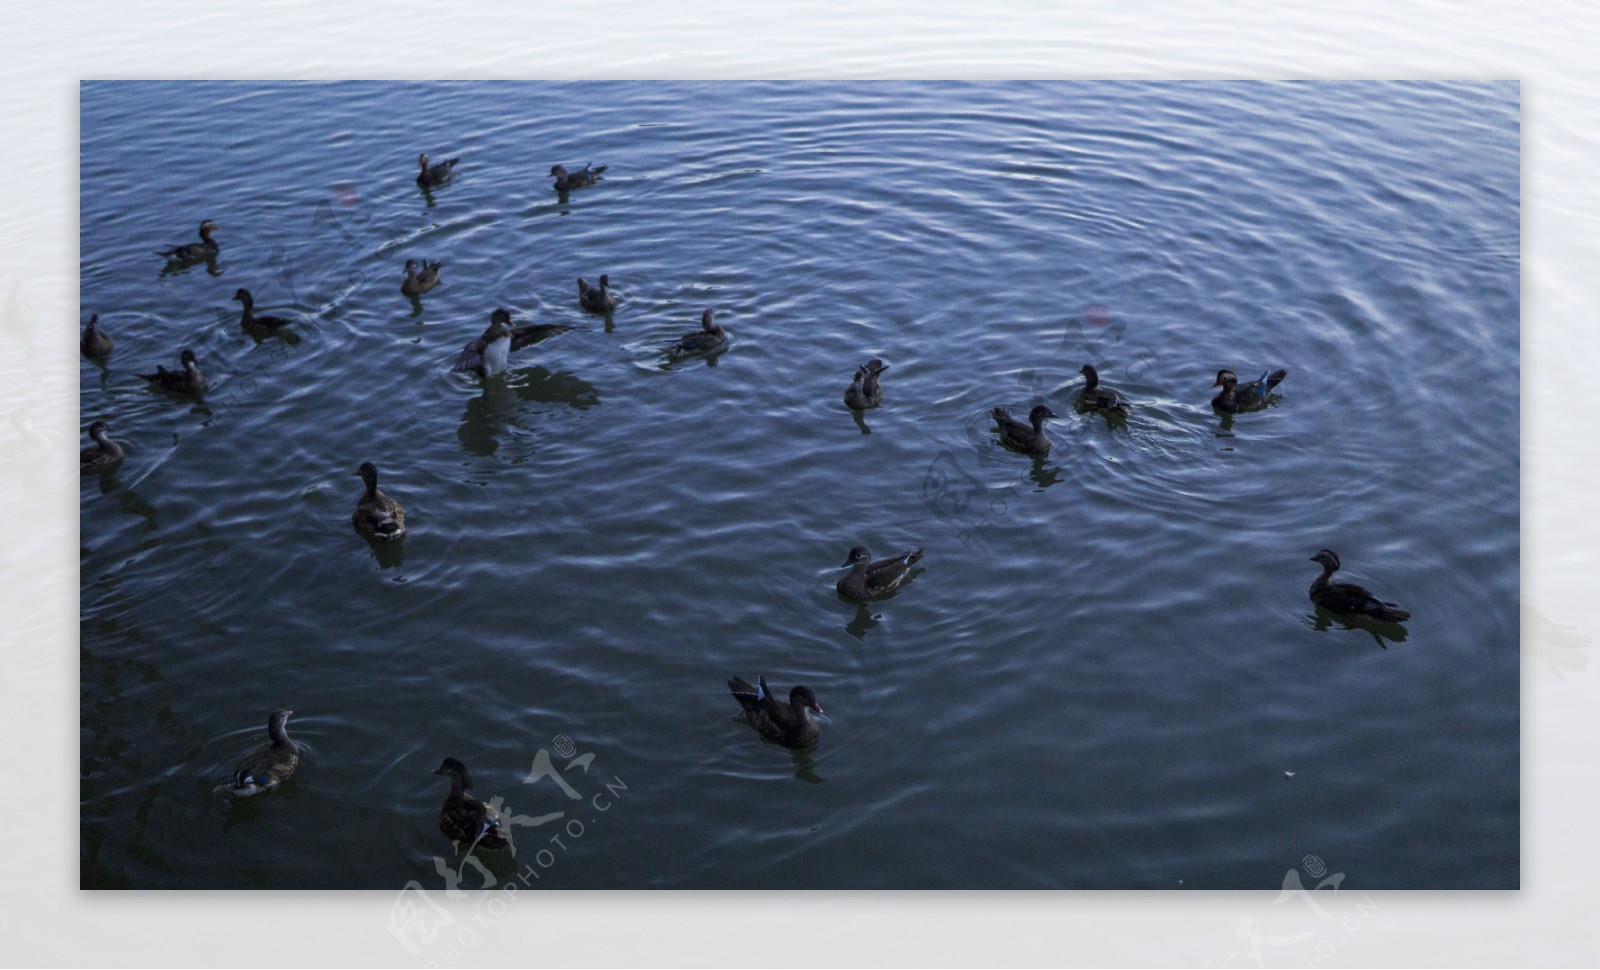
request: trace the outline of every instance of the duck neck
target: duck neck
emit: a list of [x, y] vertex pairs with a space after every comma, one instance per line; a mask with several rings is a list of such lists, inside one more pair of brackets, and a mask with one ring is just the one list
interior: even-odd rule
[[1089, 370], [1086, 374], [1086, 391], [1093, 391], [1099, 386], [1099, 380], [1097, 372]]
[[1312, 594], [1315, 594], [1327, 588], [1331, 583], [1331, 578], [1336, 570], [1332, 565], [1323, 564], [1321, 573], [1313, 581], [1310, 588]]
[[93, 435], [93, 438], [100, 447], [102, 452], [114, 456], [122, 454], [122, 447], [109, 438], [108, 432], [104, 429], [97, 429]]
[[275, 748], [282, 748], [293, 747], [294, 744], [289, 737], [286, 726], [286, 722], [275, 720], [269, 724], [269, 735]]

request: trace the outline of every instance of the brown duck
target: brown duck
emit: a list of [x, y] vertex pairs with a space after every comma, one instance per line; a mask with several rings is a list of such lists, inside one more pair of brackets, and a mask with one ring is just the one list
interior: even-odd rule
[[1100, 384], [1097, 370], [1093, 364], [1084, 364], [1081, 371], [1087, 381], [1077, 400], [1076, 407], [1081, 412], [1093, 412], [1127, 414], [1127, 405], [1118, 393]]
[[89, 437], [96, 442], [96, 447], [81, 449], [80, 454], [80, 473], [84, 475], [97, 474], [111, 470], [121, 463], [124, 457], [124, 450], [121, 445], [110, 439], [106, 433], [113, 429], [104, 421], [94, 421], [88, 429]]
[[1043, 428], [1044, 418], [1057, 418], [1056, 414], [1046, 405], [1040, 404], [1031, 409], [1028, 424], [1011, 418], [1004, 407], [995, 407], [991, 413], [996, 423], [1001, 442], [1008, 447], [1031, 455], [1045, 455], [1050, 451], [1051, 443]]
[[278, 708], [270, 713], [267, 727], [271, 745], [252, 753], [241, 761], [227, 790], [235, 797], [248, 797], [275, 787], [292, 775], [298, 763], [300, 749], [287, 733], [286, 725], [293, 711]]
[[1338, 555], [1331, 550], [1323, 549], [1310, 559], [1323, 566], [1323, 571], [1311, 584], [1308, 595], [1314, 604], [1335, 613], [1356, 616], [1363, 616], [1386, 622], [1399, 622], [1409, 619], [1410, 614], [1394, 603], [1381, 600], [1365, 588], [1352, 583], [1336, 583], [1331, 581], [1332, 574], [1341, 566]]
[[609, 278], [607, 274], [600, 274], [598, 288], [591, 287], [583, 277], [577, 280], [580, 306], [587, 311], [603, 313], [614, 309], [618, 304], [618, 297], [609, 291]]
[[882, 403], [883, 394], [878, 378], [880, 374], [889, 368], [880, 359], [874, 358], [858, 369], [852, 382], [844, 393], [844, 401], [852, 410], [863, 410], [878, 406]]
[[403, 538], [405, 534], [405, 515], [403, 507], [396, 501], [378, 489], [378, 472], [373, 462], [364, 462], [355, 474], [363, 479], [366, 489], [351, 518], [357, 531], [373, 541], [386, 542]]
[[681, 356], [713, 351], [725, 345], [727, 341], [727, 334], [720, 324], [715, 322], [713, 310], [708, 308], [703, 312], [701, 320], [701, 329], [684, 335], [679, 341], [668, 348], [668, 353], [677, 356]]
[[203, 394], [206, 384], [205, 378], [198, 369], [196, 356], [192, 350], [185, 348], [180, 353], [181, 370], [169, 371], [159, 364], [156, 373], [136, 375], [149, 382], [154, 387], [171, 393], [199, 395]]
[[419, 173], [416, 179], [418, 185], [425, 188], [447, 184], [452, 178], [454, 169], [460, 160], [459, 156], [430, 166], [428, 154], [419, 154], [418, 162], [419, 166]]
[[910, 570], [923, 556], [923, 549], [908, 550], [894, 557], [873, 562], [869, 548], [857, 545], [850, 550], [847, 560], [841, 567], [851, 567], [851, 572], [837, 581], [836, 590], [847, 599], [863, 601], [887, 595], [895, 591], [906, 581]]
[[253, 297], [249, 290], [239, 287], [231, 299], [242, 304], [241, 328], [247, 332], [259, 334], [272, 332], [291, 325], [294, 321], [284, 317], [269, 315], [255, 315], [253, 308]]
[[439, 829], [454, 843], [469, 850], [475, 844], [489, 850], [502, 849], [510, 843], [502, 833], [502, 822], [495, 811], [472, 794], [473, 778], [467, 766], [456, 758], [446, 757], [433, 774], [448, 777], [451, 787], [439, 814]]
[[498, 308], [491, 312], [491, 324], [479, 338], [469, 342], [458, 356], [452, 372], [473, 372], [485, 377], [491, 377], [507, 369], [510, 353], [570, 330], [571, 326], [552, 324], [530, 324], [514, 327], [510, 311], [504, 308]]
[[793, 748], [805, 747], [816, 743], [820, 736], [822, 727], [811, 715], [824, 713], [811, 689], [799, 684], [790, 690], [788, 704], [780, 703], [770, 692], [763, 677], [759, 677], [755, 687], [738, 676], [728, 679], [729, 689], [743, 709], [751, 724], [766, 739]]
[[172, 263], [193, 263], [207, 261], [215, 258], [220, 250], [220, 246], [212, 237], [212, 233], [219, 227], [212, 220], [204, 220], [199, 227], [201, 242], [176, 245], [163, 250], [156, 250], [156, 254], [162, 256]]
[[1263, 373], [1259, 378], [1247, 384], [1240, 385], [1236, 376], [1231, 370], [1219, 370], [1213, 387], [1223, 387], [1222, 391], [1212, 399], [1212, 406], [1218, 410], [1230, 413], [1244, 411], [1256, 410], [1267, 406], [1272, 390], [1287, 377], [1287, 369], [1281, 369]]
[[608, 166], [604, 165], [596, 167], [588, 165], [576, 172], [570, 172], [563, 166], [559, 164], [552, 166], [549, 175], [555, 179], [554, 188], [559, 192], [565, 192], [575, 188], [591, 185], [599, 180], [599, 175], [607, 170]]
[[442, 266], [442, 261], [424, 261], [420, 264], [415, 259], [408, 259], [405, 264], [406, 277], [401, 286], [402, 294], [409, 297], [415, 297], [425, 293], [436, 287], [439, 282], [439, 271]]
[[103, 358], [110, 355], [113, 348], [113, 340], [98, 327], [98, 313], [92, 315], [91, 319], [84, 330], [80, 342], [80, 349], [84, 355], [93, 358]]

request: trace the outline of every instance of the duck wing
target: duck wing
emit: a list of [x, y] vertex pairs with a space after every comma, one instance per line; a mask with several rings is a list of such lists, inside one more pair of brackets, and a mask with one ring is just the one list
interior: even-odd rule
[[482, 372], [484, 368], [484, 353], [488, 342], [485, 337], [479, 337], [467, 343], [459, 355], [455, 364], [452, 369], [452, 373], [467, 372]]
[[544, 324], [530, 324], [513, 328], [511, 336], [511, 347], [513, 351], [538, 343], [573, 329], [566, 325]]

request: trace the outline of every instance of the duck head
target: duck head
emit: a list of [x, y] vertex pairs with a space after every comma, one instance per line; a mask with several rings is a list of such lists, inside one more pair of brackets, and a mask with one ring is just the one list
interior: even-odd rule
[[1235, 374], [1229, 370], [1224, 369], [1219, 371], [1212, 387], [1216, 387], [1220, 386], [1226, 389], [1232, 389], [1237, 383], [1237, 378]]
[[790, 705], [796, 709], [806, 708], [818, 714], [822, 714], [823, 710], [817, 701], [813, 691], [808, 686], [797, 685], [790, 691]]
[[864, 369], [874, 376], [887, 370], [889, 366], [876, 357], [867, 362]]
[[91, 424], [88, 430], [88, 434], [91, 439], [97, 440], [108, 432], [113, 430], [109, 424], [102, 420], [97, 420]]
[[418, 264], [416, 260], [412, 259], [408, 259], [405, 263], [405, 271], [408, 277], [415, 275], [418, 269]]
[[847, 560], [840, 568], [870, 561], [870, 552], [868, 548], [864, 546], [856, 546], [850, 550]]
[[491, 314], [491, 324], [488, 336], [491, 341], [500, 339], [510, 335], [512, 331], [512, 317], [510, 311], [505, 308], [496, 308]]
[[1079, 372], [1086, 378], [1088, 387], [1093, 388], [1097, 386], [1099, 381], [1097, 369], [1093, 364], [1085, 363]]
[[180, 355], [180, 363], [187, 369], [193, 370], [197, 365], [197, 357], [191, 349], [185, 348]]
[[420, 154], [418, 159], [419, 169], [424, 172], [428, 169], [429, 158], [426, 153]]
[[367, 487], [369, 494], [373, 493], [377, 490], [378, 474], [377, 469], [372, 462], [368, 461], [361, 464], [355, 474], [362, 479]]
[[463, 762], [453, 757], [445, 757], [437, 769], [432, 770], [432, 774], [451, 777], [453, 781], [459, 781], [463, 789], [473, 788], [473, 781], [471, 772]]
[[1322, 549], [1309, 560], [1319, 563], [1326, 569], [1330, 571], [1337, 571], [1340, 567], [1340, 560], [1337, 554], [1331, 550], [1327, 549]]
[[1029, 416], [1030, 421], [1036, 428], [1040, 426], [1045, 418], [1056, 418], [1059, 416], [1046, 405], [1040, 404], [1031, 409]]
[[219, 228], [215, 222], [208, 219], [202, 222], [199, 227], [199, 233], [203, 239], [209, 239], [210, 234]]
[[709, 308], [703, 311], [701, 324], [704, 331], [711, 333], [715, 333], [719, 332], [720, 328], [714, 321], [713, 310]]
[[609, 275], [602, 273], [599, 278], [599, 285], [601, 290], [604, 291], [609, 288]]
[[238, 288], [232, 298], [232, 300], [239, 302], [246, 306], [253, 306], [253, 299], [252, 295], [247, 289]]
[[567, 170], [560, 163], [552, 166], [549, 175], [553, 177], [559, 178], [567, 174]]

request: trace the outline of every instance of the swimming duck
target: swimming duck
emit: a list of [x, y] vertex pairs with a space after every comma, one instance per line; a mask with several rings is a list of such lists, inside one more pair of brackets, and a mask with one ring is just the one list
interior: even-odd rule
[[469, 792], [473, 787], [473, 777], [465, 764], [455, 757], [446, 757], [432, 773], [450, 779], [451, 789], [440, 811], [439, 828], [452, 842], [469, 848], [475, 844], [489, 850], [497, 850], [508, 846], [508, 840], [502, 833], [502, 822], [495, 811]]
[[991, 413], [997, 424], [1001, 440], [1004, 445], [1028, 454], [1043, 455], [1049, 452], [1052, 444], [1043, 431], [1043, 419], [1059, 417], [1049, 408], [1042, 404], [1033, 407], [1029, 414], [1030, 425], [1011, 418], [1004, 407], [995, 407]]
[[1213, 407], [1224, 412], [1234, 412], [1260, 409], [1265, 406], [1272, 391], [1287, 375], [1286, 368], [1264, 373], [1259, 378], [1246, 385], [1239, 386], [1237, 376], [1232, 372], [1225, 369], [1219, 371], [1213, 386], [1224, 388], [1212, 401]]
[[270, 712], [267, 728], [272, 742], [270, 746], [252, 753], [241, 761], [227, 790], [234, 797], [248, 797], [277, 786], [291, 776], [297, 766], [300, 750], [298, 746], [288, 735], [286, 727], [293, 710], [280, 709]]
[[416, 179], [417, 183], [424, 188], [448, 183], [453, 176], [453, 169], [460, 160], [459, 157], [444, 161], [430, 167], [428, 154], [419, 154], [419, 173]]
[[439, 261], [429, 262], [425, 260], [420, 264], [416, 260], [408, 259], [405, 264], [406, 277], [401, 286], [402, 294], [409, 297], [415, 297], [427, 292], [436, 287], [439, 281], [439, 270], [443, 263]]
[[401, 538], [405, 535], [404, 509], [398, 502], [377, 489], [378, 475], [375, 465], [370, 462], [364, 462], [355, 474], [362, 478], [367, 489], [351, 517], [356, 530], [371, 540], [385, 542]]
[[1097, 369], [1091, 364], [1084, 364], [1080, 372], [1086, 377], [1086, 383], [1077, 400], [1076, 406], [1079, 411], [1090, 412], [1116, 412], [1125, 414], [1127, 410], [1126, 403], [1117, 392], [1100, 385]]
[[794, 749], [815, 744], [820, 736], [822, 727], [811, 715], [824, 713], [811, 689], [799, 684], [791, 689], [788, 704], [781, 703], [772, 695], [762, 675], [754, 687], [739, 677], [729, 678], [728, 683], [730, 691], [740, 704], [751, 723], [764, 738]]
[[569, 173], [562, 165], [557, 164], [552, 167], [549, 174], [555, 178], [554, 188], [559, 192], [565, 192], [572, 189], [593, 184], [599, 180], [599, 175], [608, 169], [608, 165], [597, 166], [587, 165], [581, 170]]
[[254, 314], [252, 294], [246, 289], [239, 287], [231, 299], [242, 304], [241, 328], [248, 332], [261, 333], [274, 331], [291, 325], [293, 321], [288, 318], [268, 315], [258, 316]]
[[212, 220], [205, 220], [199, 226], [200, 243], [191, 243], [174, 246], [164, 250], [155, 251], [157, 255], [162, 256], [172, 263], [192, 263], [206, 261], [216, 258], [220, 250], [219, 244], [212, 238], [212, 233], [219, 227]]
[[107, 356], [112, 352], [113, 343], [110, 337], [98, 328], [98, 313], [92, 315], [91, 319], [84, 330], [80, 342], [80, 348], [83, 354], [92, 358], [102, 358]]
[[609, 275], [601, 274], [598, 288], [592, 288], [583, 277], [577, 280], [580, 304], [583, 309], [593, 312], [607, 312], [618, 306], [618, 298], [609, 291]]
[[510, 352], [539, 342], [572, 329], [569, 325], [531, 324], [513, 327], [509, 309], [497, 308], [491, 313], [491, 325], [480, 337], [468, 343], [460, 354], [452, 372], [475, 372], [484, 377], [494, 376], [506, 369]]
[[87, 431], [90, 437], [98, 446], [80, 450], [80, 472], [85, 475], [102, 473], [115, 467], [123, 460], [124, 450], [121, 445], [111, 440], [107, 435], [111, 428], [105, 421], [94, 421]]
[[713, 309], [706, 309], [703, 313], [701, 323], [702, 329], [685, 335], [677, 342], [668, 348], [668, 352], [675, 355], [684, 355], [707, 352], [717, 349], [726, 343], [727, 337], [725, 330], [713, 320]]
[[1310, 560], [1321, 564], [1324, 570], [1310, 585], [1309, 596], [1313, 603], [1332, 612], [1350, 615], [1364, 616], [1387, 622], [1399, 622], [1409, 619], [1410, 614], [1394, 603], [1380, 600], [1365, 588], [1355, 584], [1331, 582], [1331, 575], [1341, 567], [1339, 556], [1331, 550], [1322, 549]]
[[920, 548], [906, 551], [895, 557], [873, 562], [868, 547], [856, 546], [850, 550], [847, 560], [840, 568], [852, 566], [852, 571], [837, 582], [836, 590], [847, 599], [862, 601], [886, 595], [898, 589], [908, 577], [910, 568], [922, 558], [924, 550]]
[[889, 367], [879, 359], [875, 358], [858, 368], [854, 379], [844, 393], [844, 401], [852, 410], [862, 410], [878, 406], [882, 400], [882, 390], [877, 377]]
[[204, 392], [206, 382], [204, 377], [198, 369], [196, 356], [192, 350], [186, 348], [180, 353], [181, 371], [169, 371], [163, 366], [158, 365], [156, 373], [136, 375], [151, 383], [152, 386], [171, 393], [185, 393], [199, 395]]

